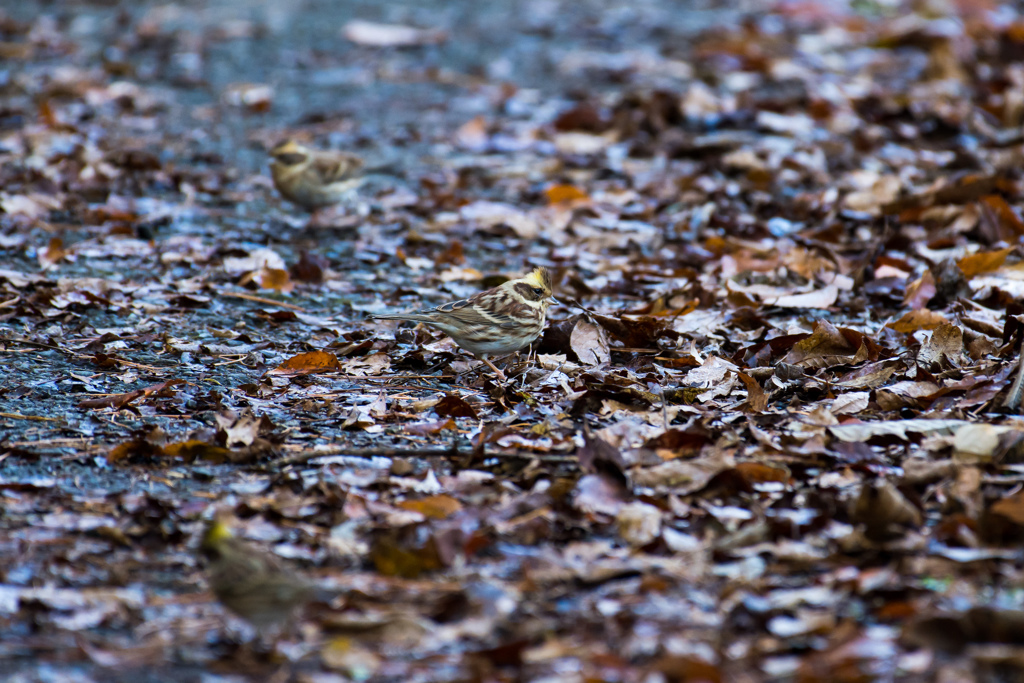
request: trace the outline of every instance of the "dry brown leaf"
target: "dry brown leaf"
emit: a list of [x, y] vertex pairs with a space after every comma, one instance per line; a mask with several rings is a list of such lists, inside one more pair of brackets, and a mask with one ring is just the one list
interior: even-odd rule
[[171, 388], [184, 384], [185, 380], [173, 379], [130, 392], [90, 399], [84, 399], [78, 403], [79, 407], [86, 408], [104, 408], [108, 407], [117, 410], [123, 409], [140, 398], [154, 396], [169, 397], [175, 395]]
[[963, 273], [965, 278], [970, 279], [978, 275], [996, 271], [1002, 266], [1009, 254], [1015, 250], [1015, 246], [994, 251], [977, 253], [961, 258], [957, 263]]
[[917, 357], [917, 362], [925, 368], [930, 368], [934, 365], [941, 368], [954, 367], [961, 367], [963, 352], [963, 330], [947, 322], [934, 329], [928, 341], [920, 347]]
[[948, 324], [948, 320], [941, 314], [927, 309], [918, 309], [904, 314], [899, 320], [887, 324], [887, 326], [901, 333], [912, 333], [921, 330], [933, 330], [945, 324]]
[[898, 364], [892, 361], [879, 361], [854, 370], [837, 380], [835, 384], [849, 388], [875, 388], [885, 384], [896, 371]]
[[839, 363], [852, 357], [857, 351], [857, 347], [851, 344], [838, 328], [827, 321], [820, 320], [815, 323], [814, 331], [812, 335], [796, 343], [787, 355], [782, 359], [783, 363], [816, 367], [825, 367]]
[[596, 324], [585, 319], [580, 319], [576, 324], [570, 336], [570, 347], [581, 363], [592, 366], [601, 365], [610, 361], [610, 349], [604, 329]]
[[899, 490], [896, 486], [886, 479], [865, 484], [851, 507], [850, 514], [851, 521], [858, 524], [864, 524], [865, 534], [869, 539], [879, 541], [892, 539], [903, 534], [907, 528], [919, 526], [922, 521], [921, 513]]
[[383, 374], [390, 370], [391, 364], [390, 358], [384, 353], [380, 352], [361, 357], [355, 357], [347, 359], [341, 365], [341, 370], [347, 375], [358, 377], [378, 376]]
[[266, 416], [258, 416], [249, 408], [247, 408], [237, 415], [232, 412], [219, 413], [214, 417], [219, 427], [219, 437], [228, 448], [247, 447], [253, 445], [261, 434], [270, 431], [273, 425]]
[[454, 514], [462, 509], [462, 505], [458, 500], [447, 494], [440, 494], [414, 500], [409, 500], [398, 502], [397, 507], [419, 513], [430, 519], [443, 519]]
[[39, 250], [38, 257], [40, 265], [44, 268], [51, 268], [67, 257], [70, 252], [64, 248], [63, 241], [60, 237], [52, 237], [45, 248]]
[[929, 301], [936, 295], [937, 289], [935, 277], [931, 270], [928, 270], [919, 278], [908, 285], [905, 292], [903, 302], [905, 306], [914, 309], [924, 309]]
[[448, 393], [434, 405], [434, 410], [440, 417], [457, 418], [464, 417], [471, 418], [475, 420], [479, 419], [477, 412], [472, 406], [457, 394]]
[[192, 462], [196, 460], [203, 460], [216, 463], [221, 463], [229, 461], [231, 452], [228, 448], [204, 441], [195, 439], [166, 444], [162, 450], [166, 456], [179, 459], [186, 462]]
[[254, 279], [261, 289], [268, 289], [278, 291], [284, 293], [289, 293], [294, 289], [295, 285], [290, 279], [288, 270], [269, 268], [264, 268], [255, 275]]
[[283, 363], [267, 372], [266, 375], [294, 375], [337, 371], [342, 367], [336, 355], [322, 351], [313, 351], [298, 354], [288, 359]]
[[736, 374], [743, 383], [747, 390], [748, 395], [746, 405], [750, 411], [757, 413], [764, 412], [767, 406], [768, 398], [759, 382], [749, 375], [743, 372], [737, 372]]
[[746, 461], [737, 464], [732, 470], [738, 475], [749, 485], [772, 482], [778, 482], [785, 483], [790, 481], [792, 477], [791, 473], [787, 468], [779, 466], [774, 466], [763, 463], [750, 461]]
[[999, 228], [1000, 236], [1010, 240], [1014, 240], [1024, 234], [1024, 222], [1018, 215], [1015, 209], [1009, 205], [1003, 197], [994, 194], [982, 197], [981, 202], [984, 211], [983, 215], [987, 214], [993, 217]]
[[860, 392], [851, 392], [838, 396], [834, 401], [831, 407], [831, 412], [835, 415], [854, 415], [863, 411], [869, 407], [871, 393], [866, 391]]
[[577, 457], [580, 469], [585, 473], [596, 474], [608, 477], [618, 485], [625, 487], [628, 482], [626, 471], [626, 463], [619, 448], [591, 432], [589, 421], [585, 420], [583, 430], [584, 444], [577, 452]]
[[395, 576], [412, 579], [419, 577], [422, 573], [436, 570], [444, 567], [433, 536], [423, 540], [411, 535], [404, 529], [386, 529], [380, 531], [372, 541], [369, 555], [377, 571], [384, 576]]

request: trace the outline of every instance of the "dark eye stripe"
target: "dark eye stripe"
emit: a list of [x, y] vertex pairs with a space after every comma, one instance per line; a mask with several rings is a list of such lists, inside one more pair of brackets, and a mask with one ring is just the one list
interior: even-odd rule
[[275, 158], [282, 163], [289, 165], [293, 165], [301, 163], [307, 158], [304, 154], [296, 153], [280, 153], [275, 155]]

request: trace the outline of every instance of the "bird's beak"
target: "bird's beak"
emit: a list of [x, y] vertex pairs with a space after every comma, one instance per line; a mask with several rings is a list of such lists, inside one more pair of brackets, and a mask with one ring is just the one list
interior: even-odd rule
[[548, 302], [552, 304], [558, 305], [562, 304], [557, 299], [552, 296], [548, 298]]

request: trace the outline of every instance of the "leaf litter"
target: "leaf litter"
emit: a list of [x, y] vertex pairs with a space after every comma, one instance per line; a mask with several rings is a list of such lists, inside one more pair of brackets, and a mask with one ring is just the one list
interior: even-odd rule
[[[246, 19], [166, 4], [122, 11], [87, 4], [57, 15], [25, 10], [1, 15], [4, 105], [0, 111], [0, 355], [0, 482], [4, 503], [0, 597], [5, 672], [94, 680], [178, 680], [207, 673], [261, 680], [548, 680], [695, 681], [1014, 680], [1020, 677], [1019, 543], [1024, 540], [1021, 283], [1021, 24], [1004, 3], [796, 3], [701, 25], [669, 3], [651, 3], [647, 13], [561, 7], [539, 1], [509, 22], [497, 8], [473, 8], [473, 27], [444, 12], [318, 21], [318, 11]], [[226, 508], [237, 518], [236, 534], [263, 545], [341, 597], [312, 604], [269, 645], [227, 617], [208, 591], [195, 550], [204, 520]], [[366, 315], [460, 300], [537, 265], [551, 269], [560, 301], [535, 347], [505, 361], [506, 384], [434, 329], [369, 323]], [[365, 154], [370, 172], [358, 194], [313, 222], [279, 199], [266, 175], [264, 153], [284, 137]]]

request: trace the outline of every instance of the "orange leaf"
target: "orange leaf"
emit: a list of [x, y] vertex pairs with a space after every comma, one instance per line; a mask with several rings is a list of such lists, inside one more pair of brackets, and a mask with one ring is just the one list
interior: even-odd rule
[[422, 514], [426, 517], [434, 519], [443, 519], [461, 510], [462, 506], [458, 500], [446, 494], [440, 494], [416, 500], [408, 500], [397, 503], [398, 507]]
[[578, 201], [585, 201], [589, 200], [588, 195], [582, 190], [572, 185], [562, 184], [557, 184], [548, 187], [544, 192], [550, 204], [568, 203]]
[[887, 324], [887, 326], [898, 332], [905, 333], [911, 333], [920, 330], [933, 330], [948, 322], [945, 317], [938, 313], [925, 309], [919, 309], [905, 314], [898, 320]]
[[967, 256], [958, 261], [958, 265], [966, 278], [970, 279], [978, 275], [995, 271], [1001, 267], [1009, 253], [1015, 248], [1009, 247], [1000, 250], [978, 253]]
[[288, 271], [281, 269], [265, 268], [260, 271], [257, 277], [257, 281], [262, 289], [270, 289], [286, 293], [290, 292], [294, 287], [294, 283], [290, 281]]
[[737, 464], [734, 469], [739, 474], [749, 483], [753, 484], [757, 483], [776, 482], [788, 482], [791, 478], [790, 474], [787, 470], [780, 467], [775, 467], [758, 462], [746, 461]]
[[335, 371], [340, 369], [341, 365], [337, 357], [333, 354], [321, 351], [314, 351], [295, 355], [267, 373], [269, 375], [281, 375], [304, 374]]
[[227, 461], [230, 450], [224, 447], [204, 441], [195, 439], [190, 439], [185, 441], [170, 443], [163, 447], [163, 452], [166, 456], [183, 460], [187, 462], [192, 462], [199, 459], [221, 463]]
[[42, 266], [46, 266], [53, 265], [59, 262], [67, 256], [68, 252], [63, 245], [63, 240], [59, 237], [52, 237], [49, 241], [48, 246], [39, 251], [39, 261]]

